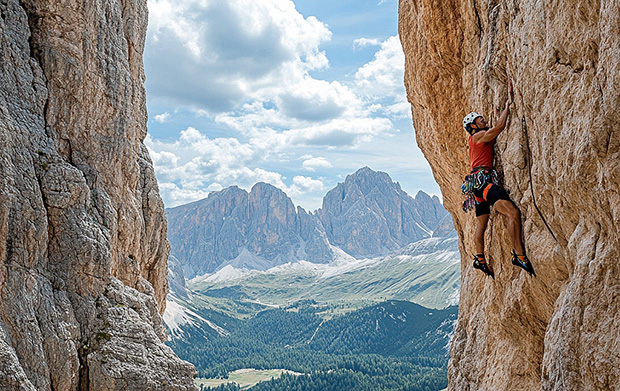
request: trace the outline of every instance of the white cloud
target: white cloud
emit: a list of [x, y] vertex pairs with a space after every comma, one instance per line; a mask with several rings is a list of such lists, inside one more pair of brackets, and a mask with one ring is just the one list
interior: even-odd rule
[[333, 81], [321, 80], [312, 76], [329, 67], [329, 61], [320, 46], [331, 39], [331, 33], [326, 25], [313, 17], [303, 18], [291, 0], [232, 0], [228, 1], [206, 0], [149, 0], [149, 27], [145, 57], [149, 98], [168, 111], [153, 117], [163, 124], [177, 108], [196, 113], [218, 129], [217, 137], [211, 136], [209, 126], [186, 127], [175, 140], [165, 142], [147, 137], [146, 143], [151, 153], [167, 207], [205, 197], [208, 192], [235, 185], [248, 189], [256, 182], [267, 182], [283, 190], [292, 197], [301, 197], [324, 189], [324, 178], [294, 175], [291, 168], [273, 162], [300, 161], [298, 156], [312, 152], [320, 157], [305, 156], [301, 167], [308, 172], [342, 169], [342, 164], [353, 165], [350, 159], [334, 159], [335, 154], [368, 147], [370, 140], [385, 140], [398, 131], [392, 121], [411, 114], [403, 86], [404, 57], [397, 36], [383, 42], [367, 38], [356, 39], [353, 46], [359, 48], [381, 45], [373, 60], [359, 68], [353, 77]]
[[324, 190], [325, 186], [321, 180], [314, 179], [310, 177], [300, 176], [294, 176], [293, 181], [294, 185], [306, 191], [315, 191]]
[[228, 1], [206, 0], [188, 0], [181, 2], [170, 0], [149, 0], [149, 26], [145, 56], [145, 64], [148, 73], [147, 88], [154, 99], [160, 99], [212, 113], [231, 110], [246, 102], [263, 99], [282, 86], [295, 84], [307, 77], [307, 71], [326, 68], [329, 64], [324, 52], [318, 46], [331, 38], [331, 33], [325, 24], [312, 17], [304, 18], [296, 9], [292, 0], [234, 0]]
[[169, 182], [160, 182], [159, 187], [160, 193], [164, 201], [167, 208], [178, 206], [202, 199], [206, 198], [209, 193], [208, 191], [198, 190], [191, 190], [178, 187], [176, 184]]
[[312, 157], [312, 155], [307, 155], [303, 157], [305, 159], [302, 164], [303, 168], [308, 171], [316, 171], [317, 168], [329, 168], [333, 166], [326, 158], [322, 157]]
[[359, 68], [355, 75], [356, 87], [356, 92], [374, 104], [374, 109], [386, 116], [393, 118], [407, 118], [410, 114], [410, 106], [406, 99], [406, 94], [403, 81], [404, 77], [404, 63], [405, 59], [401, 44], [398, 36], [393, 36], [381, 43], [381, 49], [375, 53], [374, 60]]
[[164, 112], [166, 113], [159, 114], [154, 116], [154, 118], [157, 122], [162, 123], [163, 123], [170, 117], [170, 113], [168, 112]]
[[[319, 45], [331, 39], [331, 31], [314, 17], [303, 18], [291, 0], [234, 0], [223, 2], [212, 0], [188, 0], [178, 3], [171, 0], [149, 0], [150, 22], [145, 58], [148, 73], [147, 86], [151, 99], [170, 101], [193, 110], [237, 131], [272, 150], [278, 150], [293, 142], [309, 145], [322, 145], [332, 148], [354, 148], [382, 132], [391, 130], [391, 123], [385, 114], [401, 113], [402, 103], [406, 103], [402, 79], [404, 60], [397, 37], [393, 37], [384, 42], [366, 38], [356, 40], [357, 45], [382, 44], [374, 60], [359, 69], [353, 82], [319, 80], [310, 76], [309, 71], [328, 67], [328, 61]], [[398, 82], [400, 87], [401, 102], [386, 101], [374, 106], [368, 102], [376, 97], [393, 99]]]
[[353, 43], [353, 48], [355, 49], [359, 49], [364, 48], [370, 46], [377, 46], [381, 44], [381, 41], [377, 39], [372, 39], [361, 37], [363, 38], [355, 39]]
[[[368, 96], [385, 95], [399, 83], [402, 87], [402, 73], [404, 58], [397, 38], [393, 37], [382, 43], [375, 39], [361, 38], [354, 41], [357, 46], [382, 45], [375, 59], [357, 71], [354, 83], [321, 80], [311, 77], [308, 71], [326, 68], [330, 64], [319, 45], [331, 39], [331, 33], [325, 24], [312, 17], [305, 18], [296, 10], [292, 0], [267, 0], [259, 2], [247, 0], [234, 0], [223, 2], [212, 0], [188, 0], [178, 4], [168, 0], [149, 0], [150, 22], [145, 58], [148, 74], [147, 83], [150, 99], [167, 101], [193, 110], [245, 133], [266, 129], [303, 129], [312, 124], [322, 124], [333, 121], [348, 121], [376, 116], [376, 112], [368, 109]], [[399, 90], [404, 97], [404, 87]]]

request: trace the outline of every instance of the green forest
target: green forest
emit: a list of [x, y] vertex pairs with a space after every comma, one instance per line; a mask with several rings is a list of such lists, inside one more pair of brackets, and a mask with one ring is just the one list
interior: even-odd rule
[[[447, 347], [457, 317], [457, 306], [441, 310], [429, 309], [407, 301], [388, 301], [328, 319], [321, 316], [326, 308], [311, 302], [298, 303], [290, 307], [265, 310], [248, 319], [242, 320], [210, 310], [209, 319], [217, 319], [216, 323], [226, 329], [227, 335], [221, 335], [208, 328], [189, 327], [183, 330], [182, 338], [175, 338], [167, 342], [179, 356], [195, 365], [200, 378], [226, 378], [231, 371], [244, 368], [265, 369], [286, 369], [298, 374], [283, 374], [280, 378], [258, 383], [251, 391], [314, 391], [354, 391], [437, 391], [447, 387], [446, 369], [448, 357]], [[230, 383], [216, 387], [202, 387], [203, 390], [217, 390], [221, 391], [240, 390], [236, 384]]]

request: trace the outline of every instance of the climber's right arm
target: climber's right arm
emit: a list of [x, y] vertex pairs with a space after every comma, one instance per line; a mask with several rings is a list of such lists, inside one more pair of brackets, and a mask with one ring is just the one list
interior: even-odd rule
[[509, 96], [505, 104], [505, 107], [500, 116], [495, 126], [488, 130], [483, 132], [478, 132], [472, 136], [475, 143], [483, 143], [493, 141], [499, 134], [505, 128], [507, 119], [509, 112], [509, 106], [511, 102], [511, 97]]

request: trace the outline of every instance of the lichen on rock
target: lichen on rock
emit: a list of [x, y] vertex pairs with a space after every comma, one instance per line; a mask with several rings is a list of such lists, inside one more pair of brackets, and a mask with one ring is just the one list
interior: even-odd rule
[[[520, 2], [399, 0], [399, 32], [406, 59], [405, 82], [412, 109], [417, 142], [430, 163], [461, 239], [462, 277], [458, 327], [452, 344], [449, 368], [449, 390], [618, 390], [619, 379], [620, 304], [618, 297], [620, 242], [620, 15], [619, 1]], [[461, 126], [463, 116], [473, 110], [491, 116], [507, 97], [509, 77], [514, 82], [515, 94], [507, 129], [498, 137], [495, 149], [496, 164], [503, 177], [503, 184], [522, 213], [526, 249], [538, 276], [532, 279], [509, 263], [510, 240], [503, 219], [493, 212], [490, 226], [486, 234], [487, 257], [496, 271], [495, 282], [470, 267], [476, 218], [461, 211], [460, 183], [469, 170], [466, 135]]]

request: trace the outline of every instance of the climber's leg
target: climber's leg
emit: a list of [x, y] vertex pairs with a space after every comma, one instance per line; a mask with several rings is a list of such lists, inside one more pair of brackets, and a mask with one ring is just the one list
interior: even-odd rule
[[508, 218], [508, 230], [512, 241], [513, 247], [520, 256], [526, 253], [523, 244], [522, 234], [521, 215], [519, 209], [510, 201], [501, 199], [495, 202], [494, 207], [498, 212], [504, 215]]
[[474, 238], [475, 248], [476, 254], [484, 254], [484, 235], [488, 222], [490, 214], [484, 214], [477, 217], [477, 224]]

